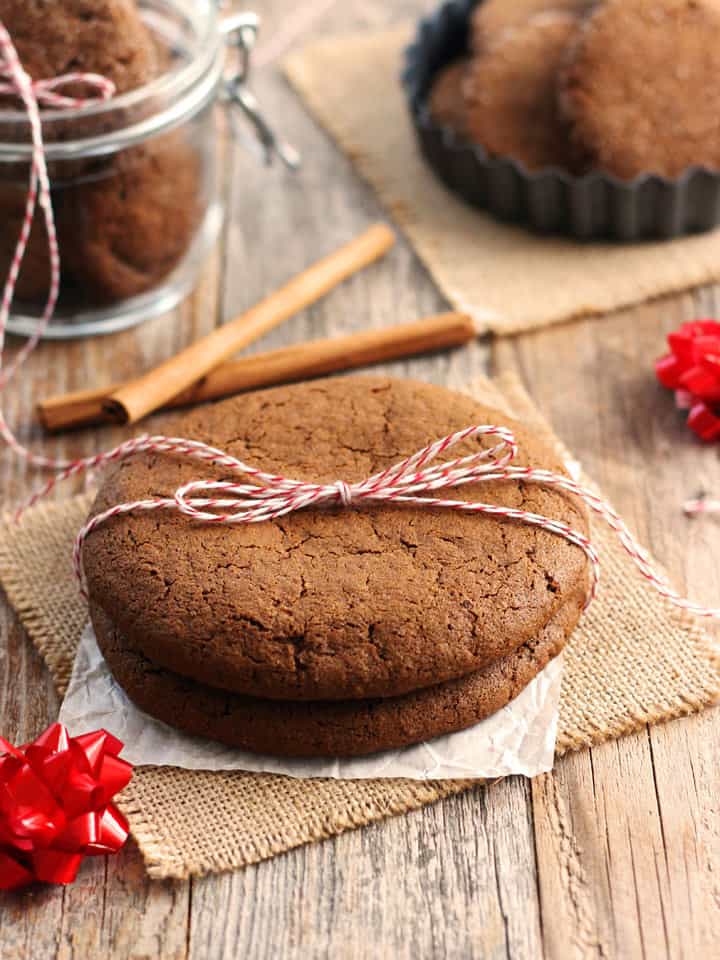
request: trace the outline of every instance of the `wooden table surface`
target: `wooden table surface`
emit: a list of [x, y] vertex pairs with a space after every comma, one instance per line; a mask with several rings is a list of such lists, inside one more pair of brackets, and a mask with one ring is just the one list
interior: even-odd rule
[[[116, 958], [342, 957], [623, 958], [709, 958], [717, 955], [720, 938], [720, 713], [712, 710], [562, 759], [551, 774], [528, 780], [513, 778], [237, 872], [188, 882], [150, 882], [132, 841], [118, 857], [86, 862], [74, 886], [33, 889], [0, 899], [0, 956], [5, 960]], [[34, 401], [48, 393], [106, 383], [147, 368], [250, 305], [281, 282], [383, 215], [378, 201], [321, 129], [310, 119], [277, 70], [278, 31], [287, 29], [290, 10], [319, 15], [300, 35], [371, 28], [417, 15], [428, 3], [374, 0], [308, 0], [301, 4], [267, 0], [253, 4], [264, 17], [265, 59], [254, 84], [267, 109], [305, 156], [300, 174], [260, 167], [238, 150], [227, 168], [228, 222], [220, 252], [193, 301], [128, 333], [72, 343], [42, 345], [5, 399], [5, 409], [23, 437], [57, 453], [88, 453], [114, 443], [122, 432], [104, 429], [47, 441], [31, 423]], [[699, 489], [720, 490], [717, 452], [693, 443], [667, 395], [653, 384], [651, 361], [663, 348], [664, 334], [683, 320], [717, 312], [717, 290], [706, 289], [614, 315], [385, 367], [386, 372], [459, 386], [479, 372], [515, 369], [560, 434], [674, 578], [700, 601], [718, 603], [720, 530], [712, 518], [688, 522], [679, 511], [681, 500]], [[416, 318], [446, 306], [410, 247], [403, 240], [390, 255], [266, 338], [258, 349]], [[18, 742], [33, 738], [54, 718], [59, 704], [43, 664], [6, 603], [0, 611], [0, 733]], [[21, 464], [4, 454], [0, 462], [0, 496], [4, 505], [17, 501], [32, 480]], [[643, 465], [643, 486], [626, 482]]]

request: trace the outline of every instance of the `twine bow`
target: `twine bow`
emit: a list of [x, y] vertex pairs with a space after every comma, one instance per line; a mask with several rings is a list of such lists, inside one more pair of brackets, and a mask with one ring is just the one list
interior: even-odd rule
[[[614, 509], [590, 489], [564, 475], [538, 468], [514, 466], [518, 442], [510, 429], [494, 425], [475, 425], [437, 440], [406, 459], [353, 485], [340, 480], [326, 484], [309, 483], [265, 472], [203, 442], [159, 436], [137, 438], [116, 449], [116, 460], [139, 453], [167, 453], [206, 462], [253, 481], [198, 479], [179, 486], [172, 497], [157, 497], [115, 505], [93, 517], [78, 533], [73, 550], [74, 569], [84, 595], [82, 552], [84, 542], [93, 531], [114, 517], [136, 511], [175, 510], [196, 521], [209, 524], [246, 524], [270, 521], [301, 509], [332, 505], [349, 508], [365, 503], [382, 503], [483, 514], [540, 528], [564, 539], [580, 548], [590, 561], [592, 577], [586, 608], [596, 595], [600, 578], [600, 561], [590, 539], [564, 522], [521, 509], [488, 503], [421, 495], [472, 484], [502, 481], [518, 481], [562, 490], [582, 500], [615, 531], [627, 553], [631, 556], [644, 578], [663, 596], [677, 606], [703, 617], [720, 618], [720, 609], [705, 608], [680, 596], [652, 566], [651, 560]], [[482, 436], [497, 437], [497, 445], [453, 460], [433, 463], [436, 458], [461, 442]]]
[[[85, 596], [82, 571], [82, 547], [88, 536], [102, 524], [121, 514], [162, 509], [176, 510], [194, 520], [209, 524], [248, 524], [270, 521], [301, 509], [333, 504], [346, 508], [363, 503], [380, 502], [486, 514], [539, 527], [563, 537], [584, 551], [592, 565], [593, 582], [590, 600], [595, 594], [599, 577], [599, 562], [596, 552], [587, 537], [564, 522], [514, 508], [475, 501], [452, 500], [420, 495], [473, 483], [519, 479], [556, 486], [575, 493], [583, 489], [568, 478], [546, 471], [510, 466], [518, 451], [515, 437], [509, 429], [492, 425], [475, 425], [438, 440], [398, 463], [360, 482], [350, 484], [341, 480], [326, 484], [309, 483], [265, 472], [211, 446], [182, 438], [146, 437], [124, 444], [119, 458], [139, 453], [170, 453], [204, 461], [249, 478], [252, 482], [194, 480], [179, 487], [173, 497], [140, 500], [113, 506], [93, 517], [78, 533], [73, 550], [74, 568]], [[494, 446], [453, 460], [433, 463], [436, 458], [461, 442], [483, 436], [496, 437], [500, 441]]]

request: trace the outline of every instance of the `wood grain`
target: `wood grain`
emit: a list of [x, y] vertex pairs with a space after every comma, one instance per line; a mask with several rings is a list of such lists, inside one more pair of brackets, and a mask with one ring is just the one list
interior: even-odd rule
[[[532, 783], [539, 885], [549, 939], [546, 945], [552, 956], [587, 954], [612, 957], [705, 956], [720, 927], [720, 900], [712, 866], [720, 854], [717, 796], [711, 795], [719, 774], [709, 772], [720, 747], [720, 727], [717, 711], [664, 726], [562, 760], [554, 775]], [[679, 585], [701, 602], [712, 603], [720, 588], [717, 566], [712, 560], [718, 545], [718, 525], [689, 522], [681, 513], [681, 500], [700, 491], [720, 488], [720, 464], [711, 450], [694, 441], [673, 406], [672, 397], [653, 383], [652, 359], [662, 352], [666, 333], [685, 319], [718, 312], [713, 291], [645, 305], [600, 321], [588, 321], [496, 344], [495, 366], [518, 370], [562, 437]], [[638, 490], [636, 477], [646, 478]]]
[[[298, 850], [241, 872], [184, 883], [149, 883], [133, 846], [114, 859], [85, 863], [75, 887], [39, 889], [0, 899], [0, 958], [9, 960], [102, 957], [117, 958], [364, 957], [553, 958], [708, 958], [715, 955], [720, 934], [720, 769], [720, 723], [716, 710], [562, 759], [552, 773], [529, 782], [514, 778], [396, 819]], [[489, 367], [516, 370], [560, 433], [677, 581], [706, 603], [720, 597], [719, 524], [709, 518], [688, 523], [679, 510], [681, 499], [699, 489], [720, 490], [720, 466], [715, 452], [691, 442], [669, 398], [652, 383], [650, 359], [661, 350], [664, 333], [687, 317], [718, 312], [717, 291], [706, 290], [597, 321], [587, 321], [494, 344], [480, 342], [450, 354], [389, 364], [388, 372], [459, 386]], [[376, 199], [304, 111], [270, 64], [256, 75], [256, 91], [289, 140], [301, 149], [306, 163], [297, 177], [278, 167], [267, 170], [238, 150], [225, 167], [229, 218], [224, 243], [193, 302], [135, 331], [75, 344], [44, 344], [7, 395], [6, 409], [13, 423], [29, 424], [38, 397], [136, 376], [252, 304], [316, 257], [383, 215]], [[446, 307], [413, 253], [402, 241], [382, 265], [373, 266], [252, 347], [250, 352], [412, 319]], [[0, 732], [19, 741], [35, 735], [53, 718], [58, 705], [46, 672], [7, 607], [0, 612]], [[323, 11], [312, 32], [375, 27], [426, 11], [433, 2], [354, 0], [329, 7], [324, 0], [306, 0]], [[50, 439], [25, 426], [20, 435], [60, 454], [91, 452], [125, 435], [106, 428]], [[0, 489], [5, 505], [18, 499], [30, 482], [22, 465], [4, 455], [0, 462]], [[288, 4], [282, 0], [254, 3], [264, 17], [263, 37], [272, 37], [286, 22]]]

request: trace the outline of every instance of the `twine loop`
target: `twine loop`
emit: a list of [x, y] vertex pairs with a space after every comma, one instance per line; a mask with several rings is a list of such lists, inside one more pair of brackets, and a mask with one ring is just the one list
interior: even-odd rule
[[337, 480], [333, 486], [335, 487], [337, 500], [342, 506], [347, 507], [352, 506], [354, 493], [353, 488], [343, 480]]
[[[35, 80], [25, 71], [19, 61], [14, 66], [11, 52], [3, 43], [3, 28], [0, 24], [0, 52], [4, 58], [0, 66], [0, 77], [6, 78], [0, 82], [0, 94], [17, 96], [24, 100], [29, 93], [38, 105], [44, 105], [60, 110], [81, 109], [109, 99], [114, 95], [115, 89], [114, 83], [101, 75], [93, 72], [72, 72], [51, 78]], [[68, 96], [55, 91], [71, 84], [81, 84], [97, 91], [97, 95], [82, 97]]]
[[[0, 93], [18, 96], [26, 112], [31, 133], [32, 147], [28, 191], [21, 229], [0, 300], [0, 391], [6, 386], [37, 345], [54, 314], [60, 290], [60, 255], [52, 204], [40, 114], [40, 103], [62, 110], [77, 109], [109, 99], [114, 94], [115, 86], [111, 81], [96, 74], [73, 73], [53, 78], [34, 81], [23, 67], [8, 31], [0, 20], [0, 78]], [[50, 275], [46, 304], [34, 334], [28, 340], [8, 368], [2, 370], [2, 357], [7, 323], [20, 269], [25, 255], [37, 205], [42, 209], [46, 229]], [[60, 470], [80, 462], [50, 458], [33, 453], [18, 441], [0, 409], [0, 437], [15, 454], [30, 464], [41, 469]], [[81, 82], [98, 93], [85, 98], [67, 97], [55, 91], [72, 82]]]

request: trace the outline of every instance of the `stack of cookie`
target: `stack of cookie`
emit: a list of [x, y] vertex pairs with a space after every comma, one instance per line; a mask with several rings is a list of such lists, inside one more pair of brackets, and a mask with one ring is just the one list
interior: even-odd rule
[[[115, 518], [88, 536], [83, 555], [92, 620], [101, 649], [118, 682], [143, 710], [181, 729], [251, 751], [290, 756], [352, 756], [401, 747], [473, 725], [510, 702], [563, 647], [580, 616], [588, 591], [587, 559], [580, 550], [550, 532], [485, 516], [377, 503], [353, 508], [327, 507], [298, 511], [271, 522], [235, 526], [197, 524], [174, 512], [135, 513]], [[371, 377], [352, 377], [280, 388], [236, 398], [194, 411], [172, 427], [177, 434], [205, 441], [267, 471], [305, 480], [357, 482], [395, 463], [439, 437], [479, 422], [510, 425], [521, 444], [518, 463], [562, 471], [556, 453], [524, 427], [460, 394], [424, 384]], [[198, 463], [146, 454], [122, 463], [107, 479], [93, 507], [93, 515], [119, 503], [154, 496], [171, 496], [179, 485], [198, 477]], [[587, 531], [585, 509], [562, 493], [512, 481], [463, 487], [462, 497], [529, 509]], [[492, 442], [481, 437], [453, 450], [460, 457]], [[204, 476], [222, 478], [222, 470], [201, 468]]]
[[483, 0], [472, 14], [470, 55], [439, 72], [428, 102], [433, 119], [470, 141], [482, 145], [490, 156], [513, 158], [530, 171], [556, 166], [577, 174], [596, 169], [628, 181], [647, 172], [675, 178], [692, 165], [720, 168], [720, 137], [716, 121], [720, 113], [720, 84], [715, 67], [715, 52], [720, 42], [720, 4], [713, 0]]
[[[184, 134], [176, 131], [100, 157], [51, 163], [52, 196], [62, 263], [61, 306], [102, 305], [137, 295], [157, 285], [176, 265], [189, 246], [198, 220], [201, 184], [199, 159], [195, 147]], [[74, 73], [98, 73], [114, 83], [117, 96], [139, 89], [161, 76], [171, 65], [169, 52], [148, 29], [134, 0], [55, 0], [51, 3], [29, 3], [25, 0], [0, 0], [0, 19], [12, 37], [23, 67], [35, 81]], [[28, 172], [22, 164], [3, 164], [0, 170], [0, 212], [5, 226], [0, 239], [0, 274], [6, 275], [25, 212]], [[45, 141], [80, 139], [108, 134], [143, 118], [140, 105], [134, 108], [73, 116], [70, 112], [44, 126]], [[17, 286], [17, 298], [30, 306], [43, 306], [50, 285], [47, 240], [41, 218], [36, 218]], [[3, 124], [5, 137], [27, 140], [27, 124], [19, 122], [13, 127]], [[82, 85], [74, 84], [63, 91], [82, 97], [88, 93]], [[1, 106], [17, 109], [17, 100], [6, 96]]]

